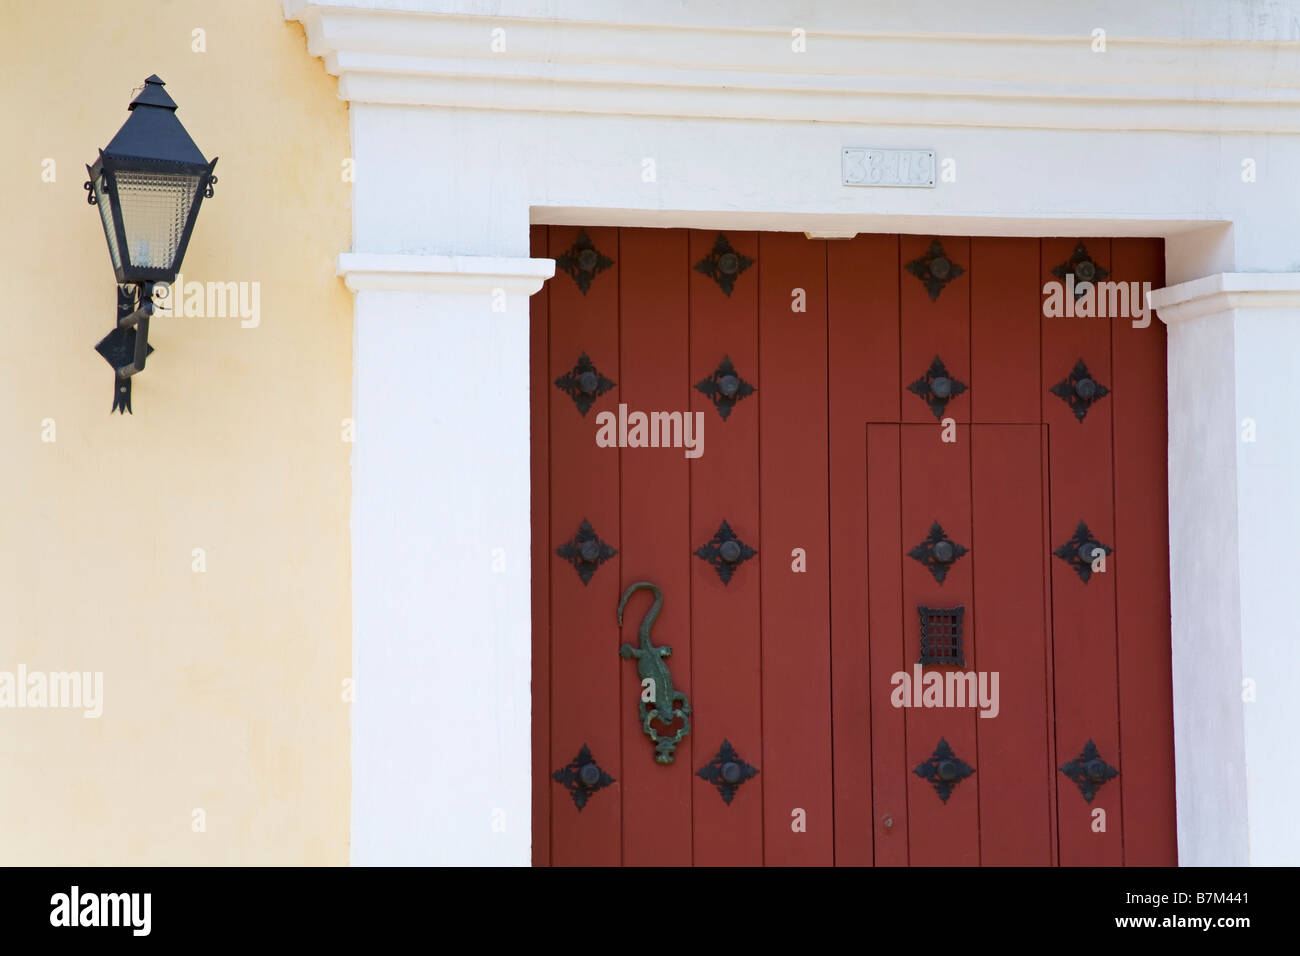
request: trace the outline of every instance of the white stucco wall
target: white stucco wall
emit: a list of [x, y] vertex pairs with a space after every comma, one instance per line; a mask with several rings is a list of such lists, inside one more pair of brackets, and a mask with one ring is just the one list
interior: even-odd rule
[[[1296, 584], [1295, 544], [1300, 538], [1300, 444], [1295, 425], [1295, 374], [1300, 365], [1300, 302], [1289, 307], [1238, 310], [1235, 322], [1234, 363], [1236, 368], [1238, 532], [1240, 560], [1241, 632], [1244, 636], [1241, 674], [1255, 683], [1255, 699], [1243, 706], [1249, 807], [1250, 863], [1262, 865], [1295, 865], [1300, 862], [1300, 827], [1295, 824], [1294, 794], [1300, 793], [1300, 765], [1293, 759], [1300, 669], [1300, 618], [1293, 612], [1300, 587]], [[1242, 440], [1242, 422], [1250, 418], [1257, 430], [1254, 442]]]

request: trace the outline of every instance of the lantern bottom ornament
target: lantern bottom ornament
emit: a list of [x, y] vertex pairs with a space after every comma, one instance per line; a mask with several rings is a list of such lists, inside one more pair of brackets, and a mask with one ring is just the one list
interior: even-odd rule
[[96, 350], [114, 369], [114, 394], [111, 412], [131, 413], [131, 377], [144, 368], [148, 356], [155, 350], [147, 341], [149, 322], [154, 310], [153, 297], [155, 283], [143, 283], [138, 285], [118, 285], [118, 319], [115, 328], [96, 345]]

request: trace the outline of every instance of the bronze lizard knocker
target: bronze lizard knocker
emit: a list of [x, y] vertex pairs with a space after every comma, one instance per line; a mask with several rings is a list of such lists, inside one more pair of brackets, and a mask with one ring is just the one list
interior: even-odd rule
[[[622, 626], [624, 609], [631, 595], [642, 588], [654, 593], [653, 605], [641, 622], [638, 633], [639, 647], [626, 642], [619, 648], [620, 657], [637, 659], [637, 671], [643, 688], [638, 705], [644, 731], [655, 746], [657, 762], [665, 764], [673, 763], [675, 747], [689, 731], [689, 703], [686, 693], [675, 690], [666, 658], [673, 652], [670, 646], [653, 646], [650, 639], [650, 631], [663, 605], [663, 594], [657, 586], [648, 582], [640, 582], [630, 585], [622, 596], [617, 613], [618, 625]], [[678, 718], [682, 718], [682, 727], [671, 737], [660, 735], [652, 725], [652, 721], [658, 719], [669, 726]], [[659, 702], [664, 702], [667, 716], [661, 714]], [[644, 691], [649, 689], [651, 700], [647, 702]]]

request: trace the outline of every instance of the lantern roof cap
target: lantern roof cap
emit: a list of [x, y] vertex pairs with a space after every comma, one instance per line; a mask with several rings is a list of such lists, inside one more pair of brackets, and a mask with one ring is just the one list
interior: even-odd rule
[[154, 73], [146, 79], [142, 88], [129, 105], [128, 110], [133, 111], [139, 105], [154, 106], [173, 110], [177, 110], [177, 104], [163, 89], [165, 82]]
[[105, 155], [116, 158], [132, 158], [207, 166], [208, 162], [176, 116], [177, 103], [163, 90], [164, 81], [155, 74], [146, 78], [143, 89], [134, 97], [129, 106], [130, 116], [103, 151]]

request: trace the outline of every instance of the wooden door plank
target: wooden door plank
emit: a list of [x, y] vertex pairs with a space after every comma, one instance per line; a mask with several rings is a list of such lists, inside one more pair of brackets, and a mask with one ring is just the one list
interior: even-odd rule
[[1038, 240], [1023, 238], [975, 238], [970, 241], [971, 379], [970, 408], [975, 421], [1038, 423], [1040, 414], [1040, 284], [1038, 280]]
[[[1051, 540], [1055, 550], [1071, 541], [1080, 522], [1104, 545], [1115, 547], [1111, 439], [1113, 398], [1108, 395], [1091, 404], [1081, 422], [1069, 404], [1048, 389], [1065, 380], [1081, 359], [1093, 379], [1109, 389], [1113, 387], [1110, 341], [1111, 318], [1051, 316], [1045, 308], [1042, 330], [1043, 420], [1049, 427], [1051, 489]], [[1051, 555], [1057, 767], [1079, 758], [1090, 739], [1108, 764], [1124, 771], [1119, 745], [1116, 653], [1114, 572], [1127, 557], [1117, 552], [1106, 557], [1107, 572], [1091, 574], [1087, 582], [1062, 558]], [[1122, 863], [1123, 832], [1120, 785], [1104, 784], [1089, 803], [1077, 785], [1057, 774], [1060, 859], [1061, 865], [1118, 865]], [[1080, 239], [1044, 239], [1041, 245], [1041, 279], [1045, 283], [1058, 279], [1050, 270], [1070, 259]], [[1083, 239], [1083, 245], [1093, 261], [1109, 272], [1113, 266], [1109, 239]], [[1097, 809], [1105, 810], [1105, 832], [1094, 829]]]
[[829, 379], [832, 420], [853, 418], [854, 455], [861, 437], [864, 422], [898, 422], [902, 400], [915, 397], [901, 391], [899, 360], [899, 237], [894, 235], [861, 235], [847, 241], [827, 242], [828, 308], [828, 352], [835, 374]]
[[[618, 395], [627, 408], [630, 438], [635, 437], [636, 414], [677, 413], [679, 418], [690, 414], [688, 337], [687, 234], [684, 230], [622, 229], [619, 233], [621, 378]], [[650, 634], [653, 644], [673, 647], [667, 660], [675, 687], [693, 699], [691, 684], [689, 475], [686, 447], [663, 447], [663, 438], [685, 442], [685, 421], [675, 434], [644, 436], [661, 446], [605, 450], [621, 457], [622, 507], [621, 587], [648, 580], [661, 588], [665, 602]], [[621, 663], [621, 716], [623, 739], [623, 861], [628, 866], [688, 866], [692, 863], [691, 798], [695, 735], [689, 734], [678, 744], [673, 764], [656, 763], [653, 743], [642, 729], [638, 706], [642, 691], [635, 660]], [[640, 621], [652, 603], [648, 592], [633, 597], [625, 612], [622, 641], [637, 644]]]
[[[834, 862], [834, 826], [832, 801], [827, 418], [826, 244], [798, 234], [762, 233], [759, 240], [760, 328], [760, 373], [766, 412], [760, 420], [760, 478], [762, 545], [766, 553], [762, 566], [763, 770], [765, 777], [765, 863], [779, 865], [828, 865]], [[800, 296], [802, 289], [806, 312], [792, 311]], [[805, 570], [798, 570], [796, 551], [803, 551]]]
[[827, 297], [830, 549], [835, 860], [838, 865], [871, 865], [874, 859], [871, 699], [872, 680], [867, 590], [861, 572], [868, 553], [867, 455], [862, 443], [864, 421], [897, 419], [900, 399], [898, 383], [898, 240], [896, 236], [859, 236], [852, 240], [827, 243]]
[[865, 569], [868, 604], [870, 667], [870, 713], [875, 865], [881, 866], [906, 866], [909, 862], [908, 832], [909, 828], [908, 796], [910, 768], [907, 764], [904, 710], [891, 706], [891, 676], [910, 669], [903, 619], [902, 568], [900, 557], [904, 552], [899, 507], [901, 492], [900, 426], [893, 424], [868, 424], [866, 428], [867, 560]]
[[[901, 430], [901, 463], [904, 480], [899, 511], [902, 519], [903, 551], [896, 558], [902, 565], [904, 627], [907, 671], [920, 660], [920, 627], [918, 607], [945, 608], [964, 607], [965, 667], [926, 665], [922, 674], [945, 675], [969, 670], [978, 644], [979, 624], [973, 590], [973, 566], [981, 557], [972, 547], [970, 464], [971, 426], [957, 425], [955, 442], [943, 442], [938, 424], [904, 425]], [[911, 865], [977, 865], [979, 861], [979, 780], [968, 777], [955, 785], [945, 802], [932, 784], [914, 771], [933, 756], [942, 739], [957, 757], [980, 774], [975, 712], [970, 708], [912, 706], [905, 710], [909, 797], [908, 828]], [[942, 582], [907, 552], [927, 539], [936, 521], [950, 540], [971, 550], [950, 564]]]
[[[970, 239], [957, 237], [901, 236], [899, 252], [900, 259], [901, 357], [900, 373], [902, 421], [912, 423], [934, 423], [938, 420], [926, 400], [906, 388], [924, 376], [937, 356], [950, 376], [967, 386], [968, 390], [952, 398], [944, 408], [943, 415], [959, 422], [971, 422], [972, 389], [980, 386], [972, 380], [970, 358], [970, 303], [971, 277]], [[962, 269], [961, 273], [937, 290], [937, 298], [932, 298], [928, 286], [911, 271], [913, 264], [929, 259], [932, 245], [937, 240], [946, 258]]]
[[[759, 551], [724, 585], [713, 566], [691, 554], [691, 618], [694, 702], [692, 729], [695, 771], [707, 764], [726, 740], [744, 760], [761, 772], [741, 785], [728, 805], [716, 787], [697, 775], [692, 780], [694, 859], [697, 865], [761, 865], [763, 861], [763, 810], [766, 775], [763, 763], [759, 573], [764, 557], [759, 535], [759, 412], [764, 394], [759, 374], [757, 265], [740, 272], [730, 296], [715, 281], [693, 267], [711, 256], [719, 233], [691, 230], [685, 269], [689, 267], [691, 409], [705, 412], [705, 453], [690, 463], [691, 552], [711, 541], [724, 519], [741, 539]], [[712, 377], [723, 359], [730, 358], [739, 377], [759, 389], [738, 402], [725, 420], [696, 384]], [[736, 251], [753, 260], [759, 252], [755, 233], [728, 233], [727, 238]]]
[[[592, 244], [613, 263], [594, 277], [585, 295], [570, 275], [560, 273], [550, 282], [550, 459], [552, 464], [550, 540], [539, 545], [548, 549], [551, 572], [552, 652], [552, 773], [571, 764], [583, 746], [615, 782], [592, 794], [580, 811], [560, 782], [550, 782], [553, 804], [552, 858], [555, 865], [618, 865], [621, 861], [621, 808], [622, 785], [619, 633], [614, 616], [621, 591], [620, 556], [616, 554], [598, 566], [585, 585], [573, 565], [554, 551], [577, 535], [585, 519], [608, 546], [621, 550], [618, 456], [595, 445], [595, 418], [598, 411], [616, 408], [619, 397], [618, 289], [619, 285], [618, 234], [614, 228], [586, 229]], [[572, 371], [584, 352], [613, 387], [597, 398], [585, 415], [554, 382]], [[575, 245], [580, 229], [554, 226], [549, 229], [550, 256], [559, 257]]]
[[[978, 718], [980, 821], [981, 864], [1050, 866], [1054, 836], [1049, 810], [1053, 771], [1048, 743], [1050, 728], [1046, 680], [1049, 637], [1046, 630], [1043, 457], [1045, 453], [1040, 425], [979, 425], [974, 425], [971, 449], [975, 604], [980, 614], [980, 640], [970, 665], [996, 689], [996, 709]], [[1037, 243], [1030, 257], [1035, 266], [1028, 288], [1036, 288]]]
[[[1145, 327], [1134, 327], [1133, 320], [1112, 322], [1116, 536], [1115, 547], [1125, 558], [1115, 566], [1118, 637], [1121, 747], [1125, 771], [1119, 779], [1123, 795], [1125, 865], [1170, 866], [1177, 863], [1168, 554], [1166, 334], [1164, 323], [1148, 313]], [[1113, 239], [1114, 280], [1133, 283], [1150, 282], [1153, 289], [1164, 285], [1163, 243], [1154, 239]]]

